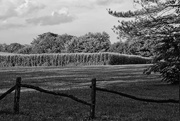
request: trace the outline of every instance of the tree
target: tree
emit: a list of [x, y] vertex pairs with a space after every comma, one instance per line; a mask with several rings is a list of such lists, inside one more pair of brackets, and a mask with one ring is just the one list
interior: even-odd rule
[[127, 46], [125, 45], [128, 45], [124, 42], [121, 41], [117, 42], [111, 45], [109, 49], [110, 52], [114, 52], [123, 54], [127, 54], [127, 50], [126, 52]]
[[33, 53], [33, 49], [31, 45], [25, 45], [25, 46], [17, 51], [17, 53], [24, 54], [32, 54]]
[[71, 35], [65, 34], [61, 34], [63, 35], [58, 35], [57, 39], [60, 43], [61, 41], [61, 44], [63, 44], [61, 52], [64, 53], [68, 52], [67, 51], [67, 47], [69, 44], [69, 43], [73, 37], [76, 37]]
[[53, 46], [58, 46], [60, 45], [56, 44], [56, 38], [58, 35], [53, 33], [47, 32], [49, 33], [43, 33], [45, 34], [37, 35], [39, 36], [35, 39], [34, 40], [31, 44], [32, 44], [34, 53], [49, 53], [56, 52], [60, 52], [61, 48], [61, 44], [60, 47], [56, 48]]
[[112, 15], [116, 17], [131, 18], [135, 18], [130, 20], [124, 21], [120, 21], [120, 25], [114, 27], [114, 31], [121, 37], [123, 34], [123, 36], [127, 36], [132, 38], [138, 40], [137, 43], [145, 41], [143, 47], [145, 50], [149, 48], [152, 48], [151, 52], [153, 53], [153, 65], [148, 68], [145, 72], [149, 74], [152, 72], [160, 72], [163, 77], [164, 81], [173, 83], [177, 81], [178, 81], [178, 77], [180, 70], [180, 55], [179, 57], [180, 49], [180, 25], [179, 27], [180, 21], [180, 0], [163, 0], [165, 1], [159, 0], [135, 0], [134, 3], [141, 5], [140, 9], [134, 11], [120, 12], [113, 11], [109, 9], [108, 12]]
[[7, 50], [7, 44], [3, 43], [5, 44], [0, 44], [0, 52], [6, 52]]
[[34, 41], [30, 44], [32, 45], [34, 53], [60, 53], [65, 50], [65, 45], [70, 41], [73, 36], [65, 34], [64, 35], [60, 35], [49, 32], [45, 33], [40, 35], [39, 34], [37, 38], [33, 40]]
[[83, 52], [84, 47], [83, 46], [83, 40], [82, 39], [77, 37], [73, 37], [69, 43], [67, 47], [67, 52], [72, 53], [76, 53]]
[[79, 52], [86, 52], [90, 53], [101, 52], [105, 52], [110, 48], [110, 44], [111, 44], [109, 39], [109, 35], [105, 32], [100, 33], [96, 32], [98, 33], [92, 33], [90, 32], [84, 35], [85, 36], [76, 37], [72, 38], [71, 42], [69, 42], [69, 45], [67, 47], [67, 51], [72, 53]]
[[[141, 41], [138, 42], [134, 40], [133, 41], [131, 40], [127, 40], [124, 42], [120, 41], [113, 44], [111, 46], [109, 50], [111, 52], [115, 52], [123, 54], [136, 55], [140, 55], [145, 57], [149, 57], [153, 55], [151, 47], [144, 48], [145, 42], [143, 41], [139, 42]], [[148, 42], [147, 40], [146, 43]]]
[[24, 46], [18, 43], [12, 43], [9, 45], [7, 45], [7, 52], [13, 53], [17, 53], [18, 51], [19, 50], [24, 47]]
[[152, 42], [148, 40], [148, 39], [144, 41], [141, 39], [133, 38], [131, 39], [127, 39], [129, 40], [125, 41], [126, 49], [126, 53], [129, 54], [136, 55], [140, 55], [145, 57], [149, 57], [153, 56], [153, 51], [152, 49], [154, 45], [150, 43]]

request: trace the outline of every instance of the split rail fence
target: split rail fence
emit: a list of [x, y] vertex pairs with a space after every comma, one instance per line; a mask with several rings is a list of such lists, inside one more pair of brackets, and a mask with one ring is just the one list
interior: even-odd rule
[[19, 114], [19, 107], [21, 87], [23, 87], [33, 89], [37, 91], [49, 94], [60, 96], [66, 97], [83, 104], [89, 106], [90, 108], [90, 118], [93, 119], [95, 118], [95, 114], [96, 100], [96, 93], [97, 91], [106, 92], [119, 95], [125, 97], [140, 101], [150, 102], [157, 103], [179, 103], [179, 107], [180, 105], [180, 101], [178, 100], [170, 99], [166, 100], [162, 100], [148, 99], [141, 98], [127, 94], [115, 91], [102, 88], [96, 87], [96, 80], [95, 78], [91, 80], [91, 87], [90, 85], [91, 91], [91, 101], [90, 103], [76, 97], [75, 96], [64, 93], [49, 91], [36, 86], [24, 84], [21, 83], [21, 77], [17, 77], [16, 80], [16, 84], [0, 96], [0, 100], [1, 100], [9, 94], [15, 90], [14, 97], [14, 104], [13, 111], [14, 109], [14, 114]]

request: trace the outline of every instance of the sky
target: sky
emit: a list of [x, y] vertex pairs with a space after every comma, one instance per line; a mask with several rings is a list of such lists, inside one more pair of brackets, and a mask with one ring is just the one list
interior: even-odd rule
[[77, 36], [81, 36], [89, 32], [101, 32], [105, 31], [110, 35], [110, 39], [111, 43], [117, 42], [117, 34], [113, 33], [112, 29], [114, 25], [118, 25], [119, 18], [114, 17], [108, 14], [107, 9], [111, 9], [117, 11], [126, 11], [134, 8], [133, 4], [133, 0], [0, 0], [0, 44], [4, 43], [8, 44], [16, 42], [22, 44], [30, 44], [33, 40], [35, 38], [39, 35], [48, 32], [50, 32], [61, 35], [66, 33], [67, 34]]

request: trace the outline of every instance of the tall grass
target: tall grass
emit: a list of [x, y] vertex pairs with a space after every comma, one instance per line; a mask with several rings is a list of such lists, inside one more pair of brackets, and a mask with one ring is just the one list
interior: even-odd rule
[[25, 54], [17, 55], [19, 54], [13, 55], [0, 55], [0, 67], [21, 66], [58, 66], [77, 65], [111, 65], [130, 64], [143, 64], [150, 63], [151, 60], [152, 59], [139, 56], [131, 55], [120, 54], [116, 53], [111, 53], [108, 52], [104, 53], [71, 53], [53, 54], [28, 54], [30, 55]]

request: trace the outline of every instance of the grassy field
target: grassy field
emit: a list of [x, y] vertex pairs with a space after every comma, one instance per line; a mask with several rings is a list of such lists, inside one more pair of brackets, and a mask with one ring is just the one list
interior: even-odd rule
[[[160, 82], [160, 78], [158, 74], [146, 75], [141, 74], [143, 70], [147, 65], [131, 65], [111, 66], [108, 65], [104, 66], [93, 66], [59, 67], [22, 67], [0, 68], [0, 91], [1, 93], [5, 90], [13, 85], [16, 77], [21, 76], [22, 78], [22, 83], [35, 85], [46, 89], [58, 91], [68, 93], [78, 97], [86, 101], [90, 102], [90, 80], [95, 77], [98, 80], [97, 85], [104, 88], [111, 89], [141, 97], [157, 99], [161, 98], [166, 99], [178, 99], [178, 85], [170, 85]], [[33, 91], [22, 90], [26, 91], [21, 94], [20, 107], [20, 115], [13, 115], [13, 94], [11, 94], [2, 100], [0, 102], [0, 121], [69, 121], [84, 121], [88, 120], [89, 112], [89, 107], [78, 103], [67, 98], [49, 95]], [[178, 121], [179, 119], [178, 104], [161, 104], [141, 102], [115, 95], [107, 93], [97, 92], [97, 96], [96, 117], [95, 121]]]

